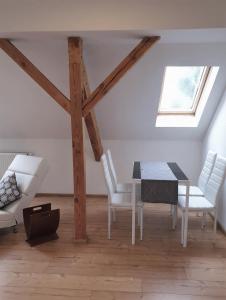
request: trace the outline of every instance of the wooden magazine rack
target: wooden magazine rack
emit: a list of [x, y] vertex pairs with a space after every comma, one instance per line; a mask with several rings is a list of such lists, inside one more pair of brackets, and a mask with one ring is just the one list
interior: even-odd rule
[[36, 206], [25, 208], [23, 211], [24, 224], [27, 237], [27, 242], [32, 246], [33, 246], [52, 240], [58, 239], [58, 235], [57, 235], [56, 231], [59, 225], [60, 215], [60, 210], [58, 209], [51, 210], [51, 203], [46, 203], [48, 204], [44, 204]]

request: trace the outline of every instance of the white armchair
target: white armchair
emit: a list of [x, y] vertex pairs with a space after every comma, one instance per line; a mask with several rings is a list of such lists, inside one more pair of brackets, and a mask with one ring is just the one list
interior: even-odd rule
[[18, 186], [22, 193], [22, 197], [18, 200], [5, 207], [4, 209], [0, 209], [0, 228], [5, 228], [15, 226], [18, 224], [23, 223], [23, 208], [28, 207], [38, 190], [48, 170], [47, 161], [40, 157], [31, 156], [23, 155], [17, 155], [3, 176], [3, 178], [15, 172]]

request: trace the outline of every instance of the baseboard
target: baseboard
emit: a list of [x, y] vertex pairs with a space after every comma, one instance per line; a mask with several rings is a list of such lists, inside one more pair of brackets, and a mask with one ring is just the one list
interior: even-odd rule
[[107, 195], [101, 194], [87, 194], [86, 196], [90, 198], [107, 198]]
[[[36, 194], [36, 197], [72, 197], [75, 195], [68, 193], [70, 194], [58, 193], [40, 193]], [[108, 195], [98, 194], [86, 194], [87, 197], [92, 198], [106, 198], [107, 196]]]

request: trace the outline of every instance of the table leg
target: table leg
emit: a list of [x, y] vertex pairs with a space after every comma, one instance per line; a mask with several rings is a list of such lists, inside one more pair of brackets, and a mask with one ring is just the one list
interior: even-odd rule
[[133, 185], [132, 196], [132, 243], [134, 246], [135, 242], [135, 225], [136, 221], [135, 217], [136, 209], [136, 184], [134, 181]]
[[184, 216], [184, 234], [183, 243], [183, 247], [187, 247], [187, 243], [188, 231], [188, 222], [189, 206], [189, 186], [187, 183], [186, 188], [186, 202]]
[[172, 218], [172, 229], [175, 230], [177, 222], [177, 205], [171, 205], [173, 209]]

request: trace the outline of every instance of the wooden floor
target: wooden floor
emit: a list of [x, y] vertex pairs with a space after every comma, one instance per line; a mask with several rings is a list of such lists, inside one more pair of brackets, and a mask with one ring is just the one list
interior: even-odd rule
[[51, 201], [54, 207], [61, 209], [61, 221], [59, 229], [59, 240], [51, 242], [32, 248], [26, 244], [23, 226], [20, 226], [17, 234], [4, 231], [0, 232], [0, 300], [16, 299], [21, 300], [68, 299], [95, 300], [144, 299], [172, 300], [205, 299], [226, 299], [226, 237], [219, 231], [215, 241], [212, 234], [212, 222], [209, 218], [207, 231], [200, 231], [200, 217], [192, 216], [189, 225], [189, 241], [187, 249], [182, 248], [179, 242], [180, 238], [180, 225], [175, 232], [170, 229], [169, 207], [162, 205], [153, 205], [145, 207], [144, 223], [145, 227], [143, 242], [138, 241], [135, 246], [131, 246], [131, 215], [129, 211], [117, 211], [117, 221], [113, 226], [112, 240], [107, 240], [106, 223], [107, 225], [106, 198], [92, 199], [87, 199], [88, 229], [89, 240], [87, 244], [76, 244], [73, 239], [73, 208], [72, 197], [46, 198], [42, 197], [34, 200], [33, 204], [44, 203]]

